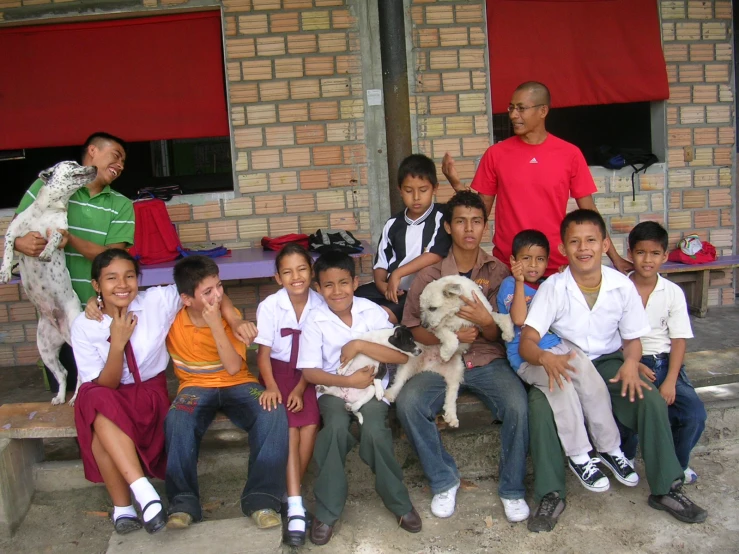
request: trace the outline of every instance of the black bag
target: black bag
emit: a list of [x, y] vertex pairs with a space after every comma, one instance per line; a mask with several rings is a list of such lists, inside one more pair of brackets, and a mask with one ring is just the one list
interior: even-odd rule
[[617, 170], [630, 165], [634, 170], [631, 176], [632, 184], [632, 197], [635, 201], [635, 176], [642, 171], [646, 172], [646, 169], [659, 161], [656, 155], [643, 149], [633, 148], [620, 148], [614, 149], [606, 145], [599, 147], [599, 161], [604, 168]]
[[321, 254], [331, 251], [337, 251], [349, 254], [360, 253], [364, 249], [360, 242], [349, 231], [339, 230], [324, 230], [320, 229], [309, 236], [310, 249]]

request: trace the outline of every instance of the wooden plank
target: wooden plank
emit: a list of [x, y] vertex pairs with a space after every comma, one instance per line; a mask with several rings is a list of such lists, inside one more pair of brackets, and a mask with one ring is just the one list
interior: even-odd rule
[[723, 256], [714, 261], [701, 264], [685, 264], [674, 262], [666, 262], [660, 269], [660, 273], [668, 274], [700, 271], [705, 269], [712, 270], [730, 269], [732, 268], [739, 267], [739, 256]]

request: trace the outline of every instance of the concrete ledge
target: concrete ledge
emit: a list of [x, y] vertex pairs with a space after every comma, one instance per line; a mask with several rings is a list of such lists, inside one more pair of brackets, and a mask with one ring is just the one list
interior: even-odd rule
[[30, 506], [35, 489], [34, 480], [34, 465], [43, 459], [43, 445], [41, 439], [23, 440], [0, 439], [0, 535], [9, 536], [14, 532], [25, 516]]

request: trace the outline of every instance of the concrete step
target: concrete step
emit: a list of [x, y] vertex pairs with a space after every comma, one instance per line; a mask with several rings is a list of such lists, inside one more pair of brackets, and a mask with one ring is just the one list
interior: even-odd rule
[[154, 535], [141, 531], [123, 535], [113, 533], [108, 544], [106, 554], [181, 554], [187, 552], [229, 554], [241, 554], [245, 552], [252, 552], [262, 554], [281, 553], [281, 526], [265, 530], [258, 529], [249, 517], [201, 522], [184, 530], [174, 531], [164, 530]]

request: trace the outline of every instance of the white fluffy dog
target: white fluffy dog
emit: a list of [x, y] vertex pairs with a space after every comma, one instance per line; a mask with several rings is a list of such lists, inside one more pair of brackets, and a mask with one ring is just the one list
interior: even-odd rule
[[[381, 401], [385, 392], [382, 385], [382, 380], [385, 374], [384, 369], [378, 373], [380, 363], [363, 354], [359, 354], [342, 367], [338, 367], [337, 374], [348, 376], [367, 366], [373, 366], [375, 378], [373, 384], [364, 389], [359, 389], [320, 385], [316, 387], [317, 391], [323, 394], [330, 394], [344, 400], [346, 404], [346, 409], [356, 416], [360, 424], [363, 424], [363, 416], [359, 411], [361, 407], [374, 397]], [[412, 334], [408, 328], [402, 325], [391, 329], [373, 331], [363, 335], [358, 339], [387, 346], [408, 355], [412, 359], [421, 353], [421, 349], [415, 342]]]
[[421, 355], [411, 359], [405, 364], [398, 367], [394, 383], [385, 393], [385, 398], [391, 401], [395, 400], [404, 384], [413, 376], [423, 371], [431, 371], [441, 374], [445, 380], [447, 387], [444, 404], [444, 420], [452, 427], [458, 427], [459, 423], [457, 415], [456, 401], [465, 370], [462, 354], [468, 350], [470, 344], [460, 344], [456, 333], [460, 328], [474, 324], [457, 316], [458, 311], [466, 305], [461, 297], [471, 298], [476, 297], [492, 315], [494, 320], [501, 330], [502, 337], [506, 342], [514, 338], [514, 326], [509, 316], [500, 314], [494, 311], [476, 283], [463, 276], [447, 276], [427, 284], [420, 297], [421, 317], [421, 325], [439, 338], [441, 344], [433, 346], [423, 346]]
[[475, 297], [491, 314], [495, 322], [501, 330], [502, 339], [507, 342], [511, 341], [514, 337], [514, 326], [509, 315], [500, 314], [495, 311], [480, 290], [479, 286], [470, 279], [457, 275], [443, 277], [426, 285], [420, 297], [421, 319], [421, 325], [433, 333], [439, 339], [441, 347], [440, 352], [441, 360], [445, 362], [450, 360], [455, 353], [462, 354], [469, 349], [470, 344], [460, 344], [456, 333], [463, 327], [475, 325], [458, 316], [459, 310], [466, 305], [461, 296], [468, 298]]

